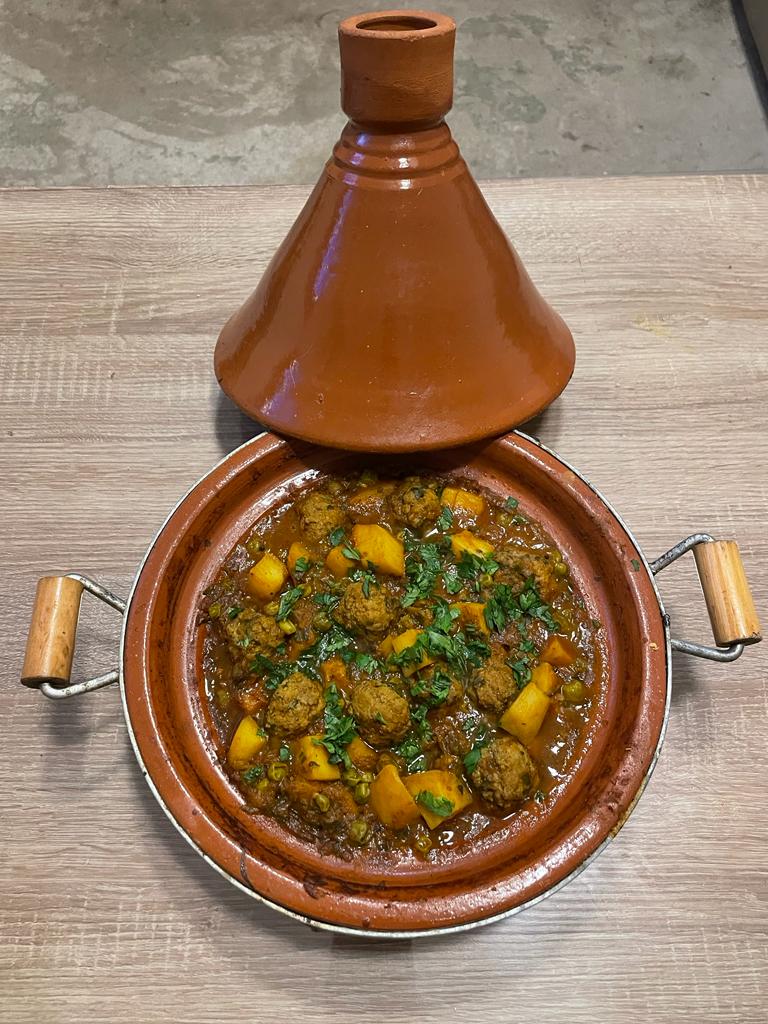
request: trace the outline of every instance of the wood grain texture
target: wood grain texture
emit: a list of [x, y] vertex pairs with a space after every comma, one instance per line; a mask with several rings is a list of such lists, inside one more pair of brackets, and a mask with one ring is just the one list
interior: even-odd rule
[[[4, 794], [0, 888], [0, 1019], [16, 1022], [227, 1022], [240, 1019], [361, 1022], [562, 1021], [764, 1022], [768, 1002], [767, 757], [768, 645], [757, 645], [730, 667], [675, 656], [673, 702], [665, 749], [650, 787], [619, 837], [582, 876], [543, 904], [496, 926], [450, 939], [385, 945], [315, 934], [244, 898], [204, 864], [166, 821], [133, 761], [117, 691], [110, 689], [55, 705], [17, 683], [37, 576], [79, 569], [123, 595], [154, 532], [184, 489], [254, 429], [217, 391], [211, 360], [217, 329], [254, 284], [302, 203], [306, 191], [293, 187], [0, 192], [0, 514], [5, 596], [0, 608], [3, 686], [0, 776]], [[759, 610], [768, 607], [766, 382], [768, 371], [768, 178], [731, 177], [524, 181], [486, 185], [487, 197], [539, 286], [570, 324], [577, 342], [577, 371], [564, 396], [531, 429], [582, 470], [614, 504], [651, 557], [697, 529], [738, 539]], [[676, 635], [708, 641], [711, 632], [691, 556], [665, 571], [660, 583]], [[85, 596], [73, 678], [115, 667], [119, 617]]]
[[46, 576], [38, 581], [30, 623], [21, 678], [22, 682], [31, 685], [44, 680], [69, 683], [76, 640], [76, 633], [83, 587], [80, 581], [64, 576]]
[[740, 554], [737, 542], [721, 540], [698, 545], [693, 551], [716, 644], [722, 646], [740, 642], [758, 642], [761, 638], [761, 626]]

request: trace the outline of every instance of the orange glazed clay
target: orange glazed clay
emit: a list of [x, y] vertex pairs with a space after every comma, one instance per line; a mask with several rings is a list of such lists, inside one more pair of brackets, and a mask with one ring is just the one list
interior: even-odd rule
[[244, 411], [276, 431], [329, 446], [357, 450], [406, 452], [456, 445], [499, 434], [541, 412], [563, 390], [573, 372], [575, 353], [570, 330], [539, 294], [488, 207], [443, 119], [452, 105], [454, 22], [444, 15], [418, 11], [388, 11], [346, 18], [339, 27], [343, 109], [350, 119], [306, 205], [267, 268], [255, 292], [224, 326], [216, 346], [215, 369], [222, 388]]

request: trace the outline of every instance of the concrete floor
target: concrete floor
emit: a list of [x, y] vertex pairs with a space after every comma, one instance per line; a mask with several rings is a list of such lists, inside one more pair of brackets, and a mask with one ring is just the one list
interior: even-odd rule
[[[365, 7], [309, 0], [0, 0], [0, 185], [173, 184], [313, 181], [343, 122], [338, 109], [337, 21]], [[768, 134], [727, 0], [472, 0], [444, 0], [438, 6], [459, 22], [456, 62], [456, 104], [449, 121], [478, 177], [570, 175], [768, 169]]]

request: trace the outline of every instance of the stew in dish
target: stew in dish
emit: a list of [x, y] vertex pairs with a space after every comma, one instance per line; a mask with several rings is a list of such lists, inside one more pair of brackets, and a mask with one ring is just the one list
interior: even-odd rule
[[436, 851], [477, 839], [500, 819], [554, 798], [576, 765], [597, 696], [595, 630], [560, 552], [515, 498], [502, 499], [461, 480], [423, 475], [389, 480], [368, 474], [321, 480], [256, 523], [233, 549], [203, 601], [204, 677], [212, 717], [221, 739], [222, 761], [254, 814], [273, 816], [298, 836], [343, 857], [369, 850], [430, 858]]

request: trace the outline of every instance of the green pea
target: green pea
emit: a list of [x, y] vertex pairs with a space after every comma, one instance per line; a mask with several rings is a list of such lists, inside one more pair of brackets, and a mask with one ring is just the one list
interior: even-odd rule
[[588, 699], [589, 695], [587, 690], [583, 682], [579, 680], [564, 684], [561, 689], [562, 698], [570, 703], [577, 704], [582, 704]]
[[553, 568], [553, 572], [556, 577], [563, 578], [567, 576], [569, 572], [567, 564], [563, 560], [554, 561]]
[[348, 834], [351, 841], [359, 844], [363, 843], [368, 833], [368, 824], [362, 819], [355, 819], [350, 825]]
[[328, 616], [323, 613], [320, 613], [314, 617], [312, 624], [315, 629], [322, 632], [327, 631], [331, 626], [331, 622]]
[[313, 802], [320, 812], [325, 813], [330, 809], [331, 802], [328, 796], [324, 793], [318, 792], [313, 795]]
[[277, 783], [286, 777], [288, 770], [287, 766], [283, 763], [277, 762], [269, 765], [267, 769], [267, 775], [270, 780]]
[[370, 796], [370, 784], [366, 782], [360, 782], [355, 786], [354, 793], [354, 798], [357, 803], [365, 803]]
[[220, 617], [221, 613], [221, 606], [219, 602], [211, 604], [208, 610], [209, 617], [212, 619], [216, 619]]
[[498, 521], [500, 525], [504, 528], [508, 528], [511, 524], [512, 520], [512, 516], [507, 511], [501, 511], [498, 515]]
[[279, 603], [275, 601], [267, 603], [264, 607], [264, 613], [269, 616], [273, 617], [277, 615], [279, 608]]
[[355, 786], [362, 781], [362, 775], [356, 768], [345, 769], [342, 775], [342, 779], [344, 783], [350, 786]]
[[433, 844], [429, 835], [425, 833], [421, 833], [414, 841], [414, 845], [417, 851], [423, 855], [427, 855]]
[[245, 542], [245, 548], [250, 555], [254, 556], [260, 553], [263, 549], [263, 544], [261, 540], [258, 536], [252, 536]]
[[263, 792], [269, 788], [270, 784], [269, 779], [260, 779], [256, 785], [256, 789], [261, 792]]

